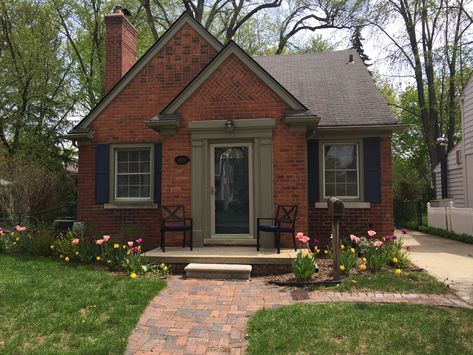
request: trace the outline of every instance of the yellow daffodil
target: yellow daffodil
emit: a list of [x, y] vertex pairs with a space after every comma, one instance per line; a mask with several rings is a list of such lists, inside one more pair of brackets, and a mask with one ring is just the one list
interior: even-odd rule
[[343, 271], [345, 270], [345, 266], [343, 265], [344, 264], [340, 265], [340, 270]]
[[345, 248], [345, 247], [342, 243], [341, 248], [343, 251]]
[[355, 249], [353, 248], [350, 249], [351, 253], [355, 254], [353, 253], [355, 253]]
[[401, 274], [401, 269], [396, 269], [394, 272], [394, 273], [396, 276], [400, 276]]
[[15, 237], [17, 238], [14, 240], [19, 241], [19, 237]]
[[392, 261], [395, 265], [398, 261], [399, 260], [395, 257], [394, 258], [393, 256]]
[[324, 253], [327, 254], [328, 254], [328, 250], [324, 250]]
[[165, 266], [164, 262], [163, 264], [162, 262], [160, 265], [160, 268], [164, 268]]
[[96, 258], [97, 261], [100, 261], [101, 259], [100, 255], [99, 257], [98, 255]]
[[123, 245], [122, 248], [125, 249], [126, 247], [126, 245]]
[[62, 255], [60, 255], [59, 258], [61, 258], [61, 259], [65, 257]]
[[50, 247], [51, 250], [54, 250], [55, 248], [54, 244], [53, 246], [52, 244]]
[[118, 249], [119, 248], [119, 244], [114, 244], [114, 247], [113, 245], [114, 249]]
[[128, 250], [126, 254], [129, 255], [132, 253], [129, 251]]
[[364, 256], [362, 259], [363, 262], [366, 262], [367, 260]]
[[365, 264], [361, 264], [359, 267], [360, 270], [363, 271], [367, 269], [365, 268], [367, 268]]
[[137, 276], [137, 274], [133, 272], [133, 273], [130, 274], [130, 278], [135, 279]]
[[167, 265], [166, 267], [165, 265], [162, 269], [165, 271], [169, 270], [168, 269]]
[[64, 259], [65, 262], [69, 262], [70, 260], [70, 259], [67, 255]]
[[75, 253], [76, 256], [79, 256], [79, 252], [77, 250]]

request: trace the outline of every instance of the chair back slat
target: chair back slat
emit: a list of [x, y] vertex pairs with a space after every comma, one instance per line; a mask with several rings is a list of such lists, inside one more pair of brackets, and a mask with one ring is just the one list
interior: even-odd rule
[[280, 223], [286, 224], [290, 224], [294, 227], [297, 215], [298, 205], [278, 205], [277, 209], [276, 218]]
[[185, 220], [185, 209], [184, 205], [163, 205], [161, 206], [162, 214], [162, 219], [167, 222], [180, 222]]

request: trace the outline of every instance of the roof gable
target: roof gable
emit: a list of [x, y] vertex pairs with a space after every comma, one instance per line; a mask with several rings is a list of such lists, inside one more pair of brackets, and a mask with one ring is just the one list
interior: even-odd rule
[[200, 87], [207, 81], [211, 76], [229, 57], [233, 55], [246, 65], [251, 71], [275, 92], [282, 100], [286, 102], [293, 111], [307, 111], [306, 107], [266, 71], [234, 42], [230, 41], [210, 63], [183, 89], [155, 119], [162, 119], [170, 115], [175, 115], [177, 111], [192, 95]]
[[140, 72], [167, 44], [181, 28], [187, 24], [190, 26], [210, 44], [216, 51], [220, 51], [223, 47], [221, 43], [214, 37], [199, 23], [185, 11], [171, 26], [139, 60], [134, 65], [101, 100], [83, 120], [76, 125], [70, 133], [76, 135], [84, 134], [89, 131], [89, 126], [125, 88]]

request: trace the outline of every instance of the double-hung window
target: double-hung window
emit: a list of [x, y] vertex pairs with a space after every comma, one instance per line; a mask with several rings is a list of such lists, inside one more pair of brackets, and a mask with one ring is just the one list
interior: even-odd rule
[[152, 196], [152, 150], [150, 146], [143, 146], [139, 147], [118, 147], [113, 150], [114, 158], [114, 200], [150, 200]]
[[354, 199], [359, 198], [360, 194], [359, 181], [359, 148], [357, 143], [323, 143], [323, 177], [324, 181], [323, 188], [323, 194], [325, 198], [332, 196], [343, 198], [350, 198]]

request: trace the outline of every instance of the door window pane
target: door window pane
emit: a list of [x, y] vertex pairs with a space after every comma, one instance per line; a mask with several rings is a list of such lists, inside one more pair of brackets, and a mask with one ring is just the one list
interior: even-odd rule
[[215, 192], [214, 196], [215, 202], [215, 234], [249, 234], [249, 166], [248, 147], [244, 146], [240, 147], [214, 147], [214, 182]]

